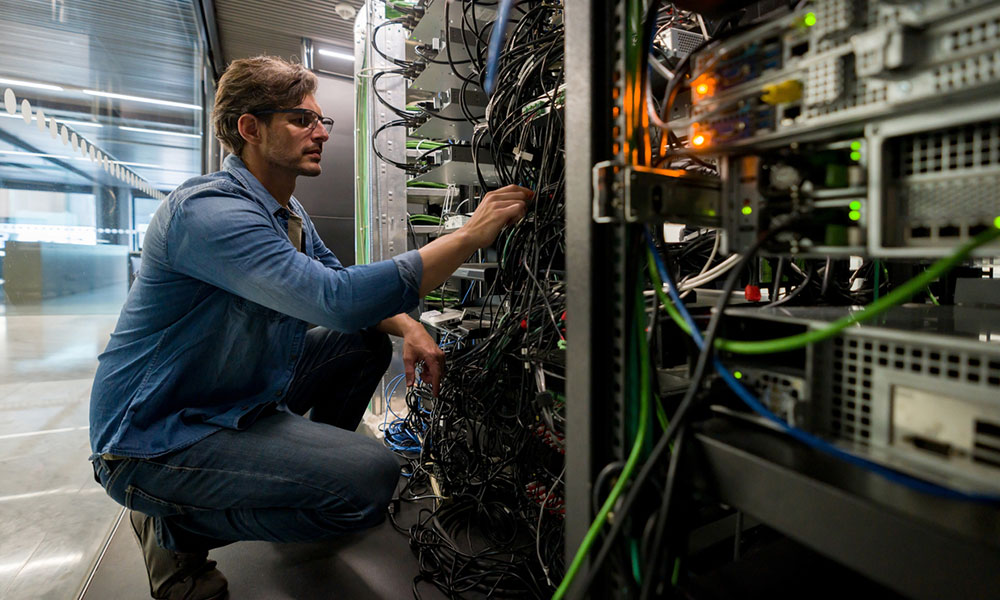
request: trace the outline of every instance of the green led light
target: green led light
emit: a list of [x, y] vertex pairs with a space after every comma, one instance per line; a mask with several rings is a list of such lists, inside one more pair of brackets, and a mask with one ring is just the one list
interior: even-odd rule
[[856, 221], [860, 220], [860, 212], [856, 210], [851, 210], [853, 211], [850, 211], [848, 216], [852, 221]]
[[733, 376], [737, 379], [742, 379], [743, 375], [742, 372], [738, 371], [734, 371], [733, 374]]
[[860, 160], [861, 156], [860, 152], [856, 151], [852, 151], [850, 155], [850, 158], [855, 161], [856, 161]]
[[808, 27], [814, 26], [817, 22], [817, 18], [814, 12], [809, 12], [804, 16], [803, 23]]
[[861, 146], [861, 142], [859, 141], [852, 141], [850, 145], [851, 150], [857, 151], [860, 150]]
[[849, 207], [852, 211], [856, 211], [860, 210], [861, 205], [861, 201], [854, 201], [850, 202]]
[[1000, 229], [1000, 216], [997, 216], [994, 221], [994, 224], [996, 228]]
[[[744, 215], [748, 215], [752, 214], [752, 208], [749, 206], [743, 206], [741, 210], [742, 214]], [[1000, 217], [997, 218], [1000, 219]]]

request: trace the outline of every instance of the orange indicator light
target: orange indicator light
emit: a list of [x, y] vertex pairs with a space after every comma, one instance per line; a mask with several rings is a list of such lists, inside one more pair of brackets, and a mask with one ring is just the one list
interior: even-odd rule
[[697, 100], [714, 94], [716, 83], [715, 79], [707, 74], [703, 74], [692, 80], [691, 87], [693, 93], [694, 99]]
[[701, 134], [697, 134], [692, 139], [692, 144], [696, 147], [700, 147], [705, 144], [707, 140], [705, 136]]

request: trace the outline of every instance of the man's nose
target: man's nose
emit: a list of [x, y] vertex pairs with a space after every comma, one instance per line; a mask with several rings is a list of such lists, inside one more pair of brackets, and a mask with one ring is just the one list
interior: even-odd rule
[[312, 132], [311, 139], [316, 142], [320, 142], [321, 143], [326, 141], [330, 138], [330, 134], [326, 130], [321, 123], [317, 123]]

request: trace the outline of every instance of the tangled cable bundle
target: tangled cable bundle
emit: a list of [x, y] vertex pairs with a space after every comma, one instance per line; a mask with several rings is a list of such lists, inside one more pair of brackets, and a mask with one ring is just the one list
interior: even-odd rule
[[[497, 274], [484, 291], [478, 329], [461, 340], [442, 344], [448, 353], [448, 369], [437, 398], [423, 384], [409, 389], [406, 398], [408, 413], [384, 424], [386, 444], [409, 461], [400, 501], [432, 500], [432, 506], [420, 510], [416, 524], [395, 526], [407, 535], [419, 560], [420, 574], [414, 579], [413, 593], [419, 599], [421, 586], [430, 583], [450, 597], [550, 597], [563, 574], [563, 531], [565, 336], [564, 105], [562, 5], [543, 1], [518, 2], [505, 27], [475, 19], [476, 8], [496, 3], [447, 2], [445, 20], [460, 11], [465, 48], [462, 54], [448, 46], [437, 52], [421, 45], [413, 63], [386, 56], [397, 67], [385, 74], [419, 73], [422, 63], [447, 63], [462, 81], [457, 101], [466, 120], [476, 125], [471, 149], [483, 191], [516, 183], [536, 193], [522, 222], [503, 231], [496, 242]], [[484, 113], [469, 102], [469, 90], [485, 89], [489, 41], [497, 34], [506, 34], [496, 65], [496, 84]], [[399, 119], [380, 127], [411, 126], [433, 116], [429, 111], [389, 106]], [[496, 170], [499, 186], [488, 186], [481, 167], [487, 157]], [[411, 173], [423, 172], [430, 167], [419, 160], [405, 164], [390, 163]]]

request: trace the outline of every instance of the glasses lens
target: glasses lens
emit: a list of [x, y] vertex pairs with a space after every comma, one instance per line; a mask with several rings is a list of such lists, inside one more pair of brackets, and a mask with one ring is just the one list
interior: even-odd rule
[[334, 124], [334, 120], [329, 117], [325, 117], [319, 120], [322, 124], [322, 125], [328, 134], [331, 133]]
[[292, 122], [301, 127], [305, 128], [309, 128], [313, 126], [317, 118], [317, 114], [310, 112], [300, 112], [302, 113], [297, 113], [291, 118]]

